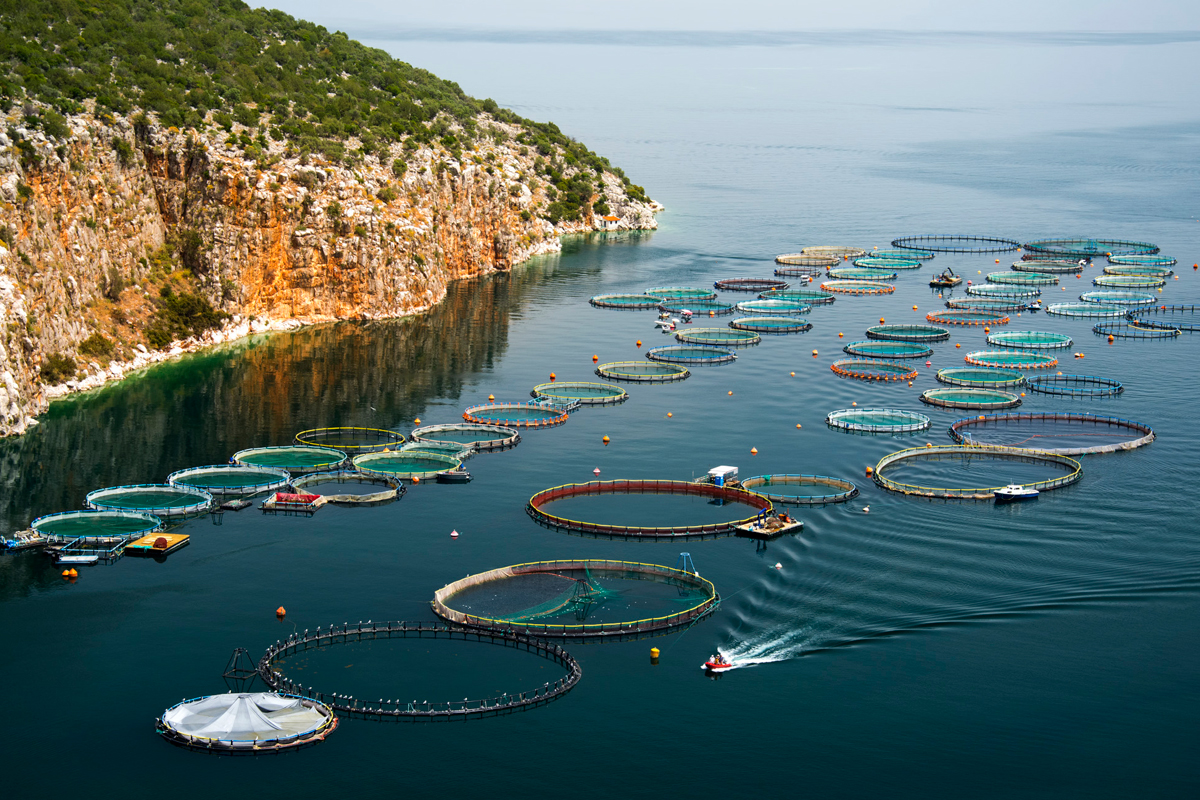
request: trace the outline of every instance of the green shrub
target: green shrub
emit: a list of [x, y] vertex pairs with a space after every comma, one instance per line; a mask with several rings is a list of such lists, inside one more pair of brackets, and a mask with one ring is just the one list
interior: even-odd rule
[[145, 332], [146, 341], [157, 349], [162, 349], [175, 340], [200, 335], [209, 330], [219, 327], [230, 315], [213, 308], [209, 301], [197, 294], [187, 293], [174, 294], [168, 287], [163, 287], [156, 311]]
[[78, 350], [83, 355], [95, 358], [107, 358], [111, 356], [114, 350], [114, 343], [110, 340], [98, 332], [94, 332], [80, 344]]
[[45, 384], [58, 384], [70, 379], [74, 376], [77, 368], [74, 359], [59, 352], [55, 352], [48, 355], [40, 369], [40, 377]]
[[377, 198], [386, 203], [390, 203], [396, 200], [397, 194], [393, 188], [389, 187], [382, 187], [376, 194]]
[[124, 139], [120, 137], [114, 137], [112, 144], [113, 149], [117, 157], [119, 164], [123, 167], [129, 167], [135, 161], [134, 151], [130, 144]]
[[118, 269], [114, 266], [110, 266], [106, 277], [103, 294], [108, 299], [114, 302], [119, 302], [122, 293], [125, 287], [125, 282]]

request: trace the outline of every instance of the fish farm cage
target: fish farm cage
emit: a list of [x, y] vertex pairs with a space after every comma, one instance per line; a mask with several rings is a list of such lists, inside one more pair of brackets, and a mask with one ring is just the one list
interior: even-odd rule
[[1090, 302], [1082, 302], [1078, 303], [1060, 303], [1048, 305], [1045, 310], [1049, 315], [1089, 318], [1120, 318], [1125, 317], [1127, 308], [1119, 306], [1113, 306]]
[[989, 334], [986, 340], [989, 345], [995, 346], [1033, 350], [1066, 348], [1073, 344], [1072, 338], [1064, 334], [1041, 331], [1002, 331]]
[[934, 354], [932, 349], [917, 342], [869, 340], [848, 343], [843, 347], [843, 351], [850, 355], [868, 358], [885, 359], [899, 359], [924, 358]]
[[827, 476], [794, 474], [774, 474], [750, 477], [742, 481], [742, 486], [755, 492], [775, 503], [790, 505], [820, 506], [845, 502], [857, 496], [860, 490], [850, 481]]
[[270, 491], [277, 491], [289, 485], [292, 479], [288, 471], [280, 468], [227, 464], [188, 468], [171, 473], [167, 478], [167, 483], [173, 486], [181, 485], [204, 490], [215, 496], [248, 496]]
[[162, 520], [154, 514], [136, 511], [98, 510], [75, 510], [44, 515], [35, 519], [30, 525], [30, 529], [49, 539], [62, 542], [84, 539], [108, 539], [112, 538], [133, 539], [158, 530], [163, 526]]
[[884, 324], [871, 327], [866, 330], [866, 334], [869, 339], [892, 341], [919, 342], [936, 342], [945, 341], [950, 338], [950, 331], [945, 328], [929, 325]]
[[1092, 283], [1096, 286], [1116, 288], [1143, 289], [1159, 288], [1166, 285], [1166, 280], [1159, 277], [1136, 275], [1102, 275], [1093, 279]]
[[732, 314], [735, 310], [734, 304], [712, 299], [676, 298], [665, 300], [658, 305], [658, 309], [664, 312], [681, 314], [687, 312], [698, 315], [712, 315], [716, 316], [728, 314]]
[[1131, 322], [1143, 327], [1165, 326], [1178, 329], [1184, 332], [1195, 332], [1200, 331], [1200, 305], [1163, 305], [1153, 307], [1130, 310], [1127, 315]]
[[516, 429], [504, 426], [474, 423], [450, 423], [426, 425], [413, 430], [411, 436], [413, 443], [446, 443], [459, 445], [477, 452], [506, 450], [516, 446], [521, 440], [520, 434]]
[[1099, 335], [1127, 339], [1173, 339], [1178, 337], [1183, 333], [1180, 329], [1166, 325], [1144, 326], [1129, 322], [1102, 322], [1093, 326], [1092, 331]]
[[1019, 387], [1025, 384], [1026, 380], [1022, 373], [1007, 369], [973, 368], [949, 368], [938, 370], [935, 376], [938, 381], [947, 385], [977, 388], [999, 389]]
[[330, 448], [352, 455], [367, 452], [375, 452], [394, 448], [404, 443], [405, 439], [403, 435], [394, 431], [367, 427], [331, 427], [307, 430], [296, 434], [295, 440], [298, 445]]
[[418, 453], [422, 454], [429, 453], [444, 455], [460, 461], [464, 461], [473, 456], [476, 452], [471, 446], [460, 442], [442, 441], [435, 442], [429, 441], [413, 442], [405, 445], [391, 453]]
[[[738, 526], [752, 523], [764, 510], [769, 514], [773, 507], [768, 499], [754, 492], [734, 487], [674, 480], [612, 480], [563, 485], [544, 490], [532, 496], [527, 505], [527, 513], [537, 522], [553, 529], [605, 537], [647, 540], [674, 540], [728, 534], [733, 532]], [[687, 495], [752, 508], [754, 513], [728, 521], [672, 526], [617, 525], [571, 519], [549, 513], [544, 507], [556, 501], [573, 497], [607, 494], [615, 495], [646, 494]]]
[[923, 431], [931, 427], [931, 419], [926, 415], [904, 410], [884, 408], [851, 408], [831, 411], [824, 421], [831, 427], [843, 430], [858, 432], [895, 434]]
[[1040, 297], [1042, 293], [1040, 289], [1034, 288], [1023, 288], [1016, 286], [1000, 284], [986, 284], [971, 285], [966, 288], [967, 295], [982, 297], [994, 297], [1018, 299], [1029, 299]]
[[921, 250], [929, 252], [944, 253], [977, 254], [1009, 252], [1021, 249], [1021, 243], [1006, 238], [968, 235], [922, 235], [901, 237], [891, 241], [893, 247], [905, 250]]
[[[448, 721], [500, 716], [543, 706], [560, 698], [573, 689], [582, 677], [582, 668], [576, 660], [559, 645], [508, 631], [471, 629], [439, 622], [369, 622], [347, 623], [293, 633], [271, 645], [258, 662], [257, 674], [268, 686], [277, 691], [292, 693], [323, 703], [338, 713], [362, 719], [403, 719], [415, 721]], [[282, 672], [283, 665], [297, 653], [360, 641], [376, 641], [392, 638], [455, 641], [489, 644], [527, 652], [548, 660], [566, 670], [566, 675], [532, 690], [501, 694], [494, 697], [437, 702], [410, 700], [368, 700], [341, 693], [327, 692], [296, 682]]]
[[828, 292], [812, 289], [791, 289], [787, 290], [776, 290], [760, 293], [759, 299], [770, 300], [780, 300], [801, 302], [810, 305], [821, 305], [832, 304], [836, 299], [835, 295]]
[[804, 255], [818, 255], [848, 259], [857, 258], [866, 255], [867, 251], [861, 248], [850, 246], [828, 245], [821, 246], [811, 246], [802, 248], [801, 253]]
[[611, 380], [647, 383], [665, 383], [683, 380], [690, 376], [690, 371], [682, 365], [663, 362], [622, 361], [600, 364], [595, 371], [598, 376]]
[[[474, 629], [497, 630], [531, 636], [591, 640], [610, 638], [628, 639], [663, 633], [689, 626], [713, 613], [721, 602], [714, 584], [693, 572], [658, 565], [602, 559], [563, 559], [514, 565], [468, 576], [447, 585], [436, 591], [431, 605], [434, 613], [448, 622]], [[688, 605], [673, 613], [644, 619], [593, 623], [554, 623], [546, 619], [584, 610], [609, 599], [613, 594], [599, 582], [603, 579], [660, 583], [673, 587]], [[537, 576], [547, 576], [565, 581], [564, 590], [533, 606], [495, 616], [474, 614], [454, 608], [455, 598], [481, 586], [487, 586], [493, 595], [503, 596], [506, 586]]]
[[1027, 274], [1044, 274], [1061, 275], [1081, 272], [1084, 267], [1077, 260], [1049, 259], [1047, 260], [1022, 260], [1015, 262], [1011, 265], [1012, 270]]
[[808, 314], [811, 310], [811, 306], [803, 302], [799, 301], [776, 299], [756, 299], [749, 301], [745, 301], [737, 304], [736, 309], [743, 312], [764, 315], [776, 314], [785, 315], [797, 315]]
[[908, 366], [888, 361], [851, 358], [836, 361], [831, 364], [831, 370], [837, 375], [861, 380], [882, 381], [911, 381], [917, 377], [918, 371]]
[[[821, 277], [824, 273], [826, 268], [825, 266], [789, 266], [787, 267], [777, 267], [773, 273], [776, 277], [807, 278]], [[827, 259], [833, 264], [840, 263], [835, 259]]]
[[1115, 396], [1124, 392], [1124, 386], [1120, 381], [1100, 377], [1068, 374], [1038, 376], [1027, 380], [1027, 386], [1032, 391], [1044, 394], [1071, 397], [1085, 397], [1090, 398]]
[[780, 265], [790, 267], [816, 268], [821, 269], [826, 267], [835, 266], [842, 261], [840, 256], [795, 253], [776, 256], [775, 262]]
[[354, 457], [352, 461], [354, 468], [365, 475], [398, 480], [422, 480], [436, 477], [437, 473], [459, 469], [462, 463], [461, 459], [445, 454], [420, 450], [380, 453], [369, 453]]
[[854, 280], [830, 280], [821, 284], [820, 288], [824, 291], [843, 294], [868, 295], [890, 294], [894, 292], [896, 287], [892, 284], [872, 281]]
[[275, 467], [286, 470], [293, 475], [316, 471], [331, 470], [337, 468], [347, 460], [348, 456], [344, 451], [323, 446], [285, 445], [244, 449], [237, 452], [231, 457], [231, 462], [251, 466]]
[[899, 249], [878, 249], [872, 251], [871, 256], [881, 258], [897, 258], [907, 260], [928, 260], [934, 258], [936, 255], [935, 251], [897, 248]]
[[1166, 266], [1143, 264], [1111, 264], [1103, 268], [1103, 275], [1118, 275], [1141, 276], [1165, 278], [1173, 275], [1174, 271]]
[[649, 360], [695, 365], [715, 365], [732, 362], [738, 358], [736, 354], [728, 350], [715, 347], [675, 345], [652, 348], [645, 354]]
[[658, 297], [660, 301], [684, 299], [691, 300], [710, 300], [716, 298], [717, 293], [707, 288], [676, 286], [667, 286], [665, 287], [652, 287], [645, 290], [643, 294]]
[[582, 405], [613, 405], [622, 403], [628, 399], [628, 393], [619, 386], [593, 382], [568, 381], [545, 383], [535, 386], [531, 392], [531, 397], [561, 401], [575, 401]]
[[1066, 473], [1052, 478], [1019, 484], [1025, 488], [1044, 492], [1073, 484], [1082, 477], [1082, 468], [1078, 461], [1068, 456], [1028, 449], [990, 446], [943, 445], [931, 447], [906, 449], [886, 456], [878, 462], [874, 470], [873, 478], [876, 484], [886, 490], [906, 495], [936, 499], [994, 500], [994, 491], [1004, 487], [936, 487], [908, 484], [893, 480], [886, 475], [887, 470], [897, 464], [913, 461], [930, 461], [953, 460], [969, 463], [973, 460], [990, 460], [1027, 463], [1052, 466]]
[[877, 268], [856, 266], [847, 268], [835, 268], [828, 270], [828, 277], [836, 279], [858, 279], [882, 281], [895, 280], [900, 275], [896, 272]]
[[1087, 292], [1080, 295], [1079, 299], [1084, 302], [1105, 305], [1120, 306], [1128, 309], [1143, 308], [1158, 304], [1158, 299], [1154, 294], [1130, 291], [1110, 290], [1095, 291]]
[[156, 732], [171, 744], [191, 750], [223, 755], [257, 755], [292, 751], [321, 742], [338, 727], [339, 721], [330, 706], [312, 698], [290, 693], [231, 693], [188, 699], [166, 710], [156, 722]]
[[530, 403], [488, 403], [468, 407], [463, 414], [464, 421], [477, 424], [492, 425], [514, 428], [541, 428], [552, 427], [564, 424], [568, 419], [568, 412], [564, 409], [549, 405]]
[[[893, 258], [874, 255], [853, 260], [853, 265], [858, 268], [879, 269], [880, 271], [893, 270], [908, 270], [919, 269], [922, 265], [921, 260], [914, 258]], [[848, 277], [865, 277], [863, 276], [844, 276]], [[893, 272], [892, 278], [896, 277]]]
[[1030, 448], [1061, 455], [1086, 455], [1130, 450], [1150, 444], [1157, 437], [1151, 427], [1135, 421], [1086, 413], [1058, 413], [1052, 412], [981, 415], [959, 419], [949, 426], [949, 435], [956, 443], [977, 446], [997, 446]]
[[603, 308], [633, 310], [653, 309], [663, 302], [663, 298], [644, 294], [610, 294], [593, 296], [589, 299], [589, 303], [596, 307]]
[[1028, 309], [1030, 304], [1026, 301], [1018, 299], [1012, 299], [997, 297], [977, 297], [970, 296], [962, 298], [951, 298], [945, 301], [946, 307], [950, 309], [968, 309], [1003, 312], [1008, 311], [1023, 311]]
[[1113, 239], [1066, 238], [1037, 240], [1025, 243], [1022, 247], [1030, 254], [1075, 258], [1094, 258], [1102, 256], [1116, 256], [1150, 254], [1158, 254], [1159, 247], [1151, 243]]
[[757, 345], [762, 339], [757, 333], [725, 327], [721, 328], [697, 327], [679, 330], [674, 334], [674, 338], [681, 343], [701, 345], [712, 345], [725, 348], [736, 348]]
[[1059, 278], [1053, 273], [1010, 271], [1011, 272], [997, 272], [989, 273], [985, 276], [987, 281], [993, 284], [1002, 285], [1043, 286], [1059, 284]]
[[1160, 254], [1142, 254], [1140, 255], [1115, 255], [1107, 257], [1109, 264], [1114, 265], [1124, 265], [1170, 267], [1177, 265], [1177, 259]]
[[178, 519], [196, 516], [206, 513], [213, 503], [213, 496], [205, 490], [183, 485], [174, 486], [169, 484], [141, 484], [105, 488], [92, 491], [86, 495], [85, 502], [88, 508], [100, 511], [135, 511], [153, 515], [163, 519]]
[[980, 410], [1003, 409], [1019, 406], [1022, 402], [1020, 396], [1013, 393], [995, 389], [963, 387], [928, 389], [920, 395], [921, 401], [932, 406], [955, 409], [976, 409]]
[[758, 293], [773, 290], [783, 290], [789, 288], [789, 284], [783, 281], [766, 278], [741, 277], [718, 280], [713, 283], [714, 288], [723, 291], [734, 291]]
[[979, 309], [952, 309], [948, 310], [930, 312], [926, 316], [927, 321], [934, 323], [947, 324], [962, 326], [983, 326], [1008, 324], [1010, 320], [1009, 316], [1003, 313]]
[[340, 492], [336, 494], [322, 494], [323, 502], [332, 505], [350, 507], [362, 507], [382, 505], [398, 500], [406, 494], [407, 490], [398, 478], [369, 475], [353, 469], [341, 469], [330, 472], [312, 473], [296, 479], [292, 485], [298, 491], [311, 487], [328, 484], [359, 484], [385, 487], [379, 490], [366, 492]]
[[740, 330], [751, 331], [762, 334], [786, 334], [810, 331], [813, 325], [804, 318], [785, 316], [764, 316], [762, 317], [746, 317], [733, 320], [729, 323], [730, 327]]

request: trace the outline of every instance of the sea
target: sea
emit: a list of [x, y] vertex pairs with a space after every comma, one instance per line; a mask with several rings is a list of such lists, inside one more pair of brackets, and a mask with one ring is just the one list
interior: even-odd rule
[[[1120, 381], [1120, 397], [1070, 400], [1026, 391], [1020, 411], [1088, 412], [1145, 423], [1158, 438], [1139, 450], [1081, 456], [1082, 480], [1023, 504], [931, 500], [885, 492], [866, 471], [895, 450], [949, 444], [949, 423], [981, 412], [934, 408], [919, 401], [940, 368], [963, 366], [966, 353], [990, 349], [981, 327], [955, 328], [906, 382], [865, 382], [837, 376], [830, 365], [873, 324], [919, 323], [945, 303], [927, 281], [947, 266], [977, 284], [1021, 253], [939, 255], [894, 279], [894, 294], [839, 297], [806, 313], [811, 331], [771, 337], [675, 384], [626, 384], [626, 403], [578, 409], [562, 427], [525, 431], [514, 449], [471, 457], [469, 485], [414, 484], [398, 503], [370, 508], [326, 507], [310, 518], [262, 515], [256, 507], [183, 524], [191, 544], [160, 561], [128, 557], [65, 581], [50, 559], [35, 553], [0, 556], [0, 671], [6, 687], [0, 748], [7, 797], [415, 796], [828, 797], [1195, 797], [1200, 789], [1200, 526], [1196, 491], [1200, 483], [1200, 335], [1109, 342], [1091, 329], [1099, 320], [1015, 312], [1003, 330], [1050, 330], [1073, 338], [1050, 370]], [[567, 237], [562, 249], [499, 274], [458, 282], [429, 314], [389, 322], [345, 322], [250, 339], [164, 364], [107, 388], [56, 402], [28, 434], [0, 442], [0, 532], [8, 536], [42, 514], [75, 509], [98, 487], [159, 482], [182, 467], [222, 464], [241, 448], [289, 444], [302, 429], [358, 425], [399, 431], [460, 420], [464, 409], [488, 400], [527, 401], [538, 383], [595, 380], [594, 363], [637, 359], [673, 338], [654, 329], [655, 312], [593, 308], [589, 297], [666, 285], [706, 287], [725, 277], [773, 277], [774, 256], [819, 244], [887, 248], [897, 236], [939, 234], [1009, 238], [1085, 237], [1153, 242], [1179, 262], [1161, 293], [1161, 304], [1200, 304], [1200, 130], [1195, 77], [1200, 37], [1184, 34], [834, 32], [808, 35], [393, 31], [365, 25], [348, 33], [533, 119], [549, 120], [619, 166], [663, 206], [657, 231]], [[238, 647], [256, 661], [269, 645], [294, 632], [367, 620], [434, 621], [429, 601], [444, 584], [495, 567], [561, 558], [602, 558], [675, 566], [686, 554], [723, 597], [715, 615], [656, 639], [567, 645], [584, 669], [578, 687], [554, 703], [519, 714], [457, 723], [381, 723], [346, 717], [326, 742], [292, 755], [228, 758], [175, 749], [155, 734], [155, 718], [180, 700], [228, 691], [222, 673]], [[765, 543], [736, 537], [646, 542], [576, 536], [536, 525], [525, 509], [535, 491], [596, 477], [690, 480], [724, 464], [742, 475], [817, 474], [853, 481], [860, 492], [851, 502], [791, 509], [804, 531]], [[332, 646], [286, 664], [292, 676], [325, 692], [424, 703], [529, 691], [563, 677], [555, 663], [505, 647], [436, 640], [385, 640]], [[847, 433], [824, 424], [831, 410], [893, 407], [930, 416], [930, 429], [903, 435]], [[662, 508], [591, 498], [574, 509], [626, 524], [644, 508], [653, 524], [670, 525]], [[979, 478], [982, 467], [933, 461], [902, 473], [944, 486]], [[1076, 301], [1101, 272], [1104, 260], [1043, 290], [1044, 303]], [[700, 665], [718, 650], [740, 667], [713, 678]], [[986, 486], [1008, 482], [1004, 465], [991, 465]], [[677, 506], [690, 519], [709, 519], [714, 510]]]

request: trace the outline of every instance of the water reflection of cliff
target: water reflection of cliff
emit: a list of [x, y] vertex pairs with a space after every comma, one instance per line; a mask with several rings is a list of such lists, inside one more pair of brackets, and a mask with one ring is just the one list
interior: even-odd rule
[[[358, 425], [408, 430], [430, 397], [455, 399], [469, 376], [490, 366], [506, 349], [510, 317], [533, 290], [548, 283], [594, 280], [603, 259], [585, 256], [559, 272], [560, 258], [548, 256], [511, 272], [452, 284], [444, 301], [425, 315], [393, 321], [345, 322], [266, 337], [163, 365], [103, 390], [53, 405], [39, 424], [23, 437], [0, 441], [0, 534], [20, 529], [40, 514], [80, 507], [88, 490], [111, 485], [162, 481], [170, 472], [188, 466], [225, 462], [237, 449], [258, 445], [290, 443], [296, 431], [312, 427]], [[579, 243], [569, 249], [593, 250], [592, 243]]]

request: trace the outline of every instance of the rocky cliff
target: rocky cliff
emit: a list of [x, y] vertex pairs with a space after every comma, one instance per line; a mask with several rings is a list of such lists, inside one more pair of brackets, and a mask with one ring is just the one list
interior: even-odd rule
[[[164, 357], [255, 332], [339, 319], [379, 319], [419, 313], [441, 300], [451, 280], [515, 266], [534, 255], [559, 249], [559, 235], [598, 229], [653, 229], [657, 205], [632, 198], [618, 176], [608, 172], [591, 176], [599, 187], [581, 218], [552, 224], [546, 217], [560, 184], [582, 170], [560, 151], [545, 153], [521, 143], [521, 129], [481, 113], [474, 123], [489, 134], [461, 153], [434, 143], [368, 156], [350, 166], [329, 164], [259, 135], [255, 149], [244, 144], [252, 130], [236, 125], [179, 131], [144, 116], [124, 118], [88, 111], [68, 117], [51, 135], [27, 125], [39, 112], [28, 105], [10, 110], [0, 141], [0, 325], [0, 436], [23, 432], [54, 396], [97, 386]], [[602, 223], [593, 212], [593, 204], [606, 212]], [[395, 169], [399, 154], [407, 168]]]

